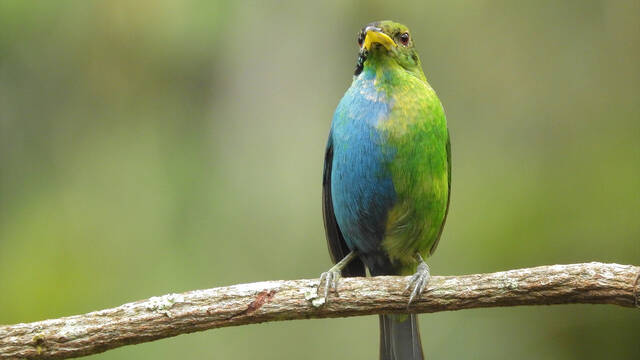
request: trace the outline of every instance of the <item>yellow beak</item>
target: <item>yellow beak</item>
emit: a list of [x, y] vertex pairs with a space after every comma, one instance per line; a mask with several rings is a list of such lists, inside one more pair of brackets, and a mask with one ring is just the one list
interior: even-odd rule
[[370, 50], [372, 44], [377, 43], [383, 45], [387, 50], [391, 50], [393, 47], [397, 46], [393, 40], [387, 35], [382, 32], [373, 29], [366, 31], [366, 35], [363, 46], [366, 50]]

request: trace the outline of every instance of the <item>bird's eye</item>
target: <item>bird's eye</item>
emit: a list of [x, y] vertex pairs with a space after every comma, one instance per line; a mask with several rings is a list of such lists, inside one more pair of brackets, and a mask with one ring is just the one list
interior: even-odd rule
[[358, 44], [361, 48], [364, 42], [364, 33], [360, 33], [358, 36], [357, 41]]
[[409, 41], [409, 34], [405, 32], [401, 35], [400, 36], [400, 41], [404, 46], [408, 45]]

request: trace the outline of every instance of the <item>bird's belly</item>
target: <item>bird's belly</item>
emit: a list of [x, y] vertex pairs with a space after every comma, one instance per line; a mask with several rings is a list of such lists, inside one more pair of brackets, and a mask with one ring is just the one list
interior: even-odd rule
[[426, 256], [436, 240], [443, 221], [446, 208], [446, 170], [435, 165], [439, 152], [420, 151], [408, 153], [390, 144], [387, 137], [373, 127], [367, 127], [358, 131], [351, 131], [343, 138], [340, 133], [334, 135], [334, 152], [331, 183], [334, 211], [339, 226], [350, 249], [358, 251], [369, 269], [380, 274], [413, 272], [414, 258], [416, 252]]
[[389, 154], [385, 154], [384, 147], [374, 129], [351, 135], [347, 141], [342, 142], [338, 139], [334, 145], [334, 153], [331, 182], [334, 210], [337, 221], [349, 247], [362, 253], [378, 252], [386, 230], [387, 213], [393, 206], [396, 196], [392, 180], [386, 165], [389, 160]]

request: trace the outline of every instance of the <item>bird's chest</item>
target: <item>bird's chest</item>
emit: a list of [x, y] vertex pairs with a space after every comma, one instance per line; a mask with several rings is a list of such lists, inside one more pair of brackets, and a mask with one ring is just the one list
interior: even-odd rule
[[374, 247], [378, 245], [376, 239], [381, 240], [384, 234], [387, 212], [393, 205], [396, 196], [388, 166], [394, 154], [392, 149], [387, 146], [387, 138], [379, 126], [388, 120], [391, 108], [384, 95], [366, 87], [356, 88], [352, 87], [345, 95], [337, 108], [332, 127], [333, 146], [334, 148], [331, 183], [335, 214], [340, 227], [345, 234], [346, 240], [350, 247], [366, 251], [365, 247]]
[[[389, 121], [392, 105], [385, 93], [376, 89], [373, 81], [363, 81], [354, 84], [346, 93], [340, 102], [336, 110], [332, 124], [332, 132], [335, 157], [340, 157], [339, 161], [334, 161], [334, 165], [347, 166], [352, 170], [364, 170], [387, 160], [384, 153], [387, 140], [383, 127]], [[359, 162], [365, 166], [358, 166]]]

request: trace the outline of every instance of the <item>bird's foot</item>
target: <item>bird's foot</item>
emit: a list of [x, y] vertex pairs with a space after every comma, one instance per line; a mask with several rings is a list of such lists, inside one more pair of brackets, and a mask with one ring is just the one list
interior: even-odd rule
[[411, 290], [410, 297], [407, 306], [409, 307], [413, 301], [421, 295], [426, 288], [428, 284], [431, 277], [430, 272], [429, 266], [425, 263], [421, 256], [418, 253], [417, 257], [419, 261], [419, 264], [416, 271], [411, 277], [407, 286], [405, 289], [405, 292]]
[[317, 295], [320, 296], [320, 291], [323, 286], [324, 290], [324, 299], [326, 304], [330, 290], [331, 291], [332, 289], [334, 293], [337, 293], [337, 288], [339, 280], [341, 276], [341, 270], [336, 270], [334, 265], [329, 271], [321, 273], [320, 279], [317, 290]]
[[337, 287], [339, 279], [340, 279], [342, 270], [348, 265], [350, 261], [356, 257], [356, 251], [352, 251], [326, 272], [321, 274], [318, 286], [316, 295], [320, 298], [320, 290], [323, 286], [324, 282], [324, 299], [326, 304], [330, 290], [333, 289], [334, 293], [337, 293]]

